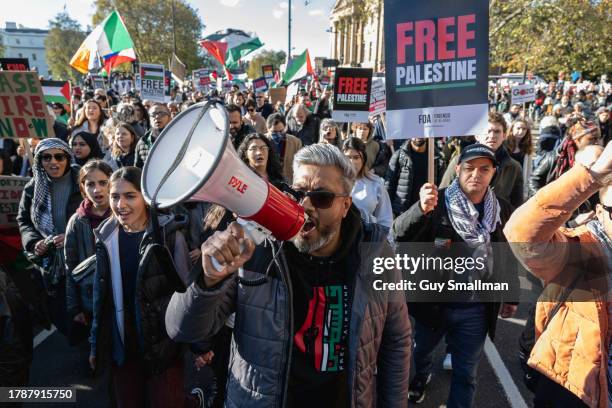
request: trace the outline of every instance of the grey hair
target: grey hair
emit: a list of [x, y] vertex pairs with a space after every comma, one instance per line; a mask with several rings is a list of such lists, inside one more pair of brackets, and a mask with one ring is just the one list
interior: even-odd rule
[[356, 177], [354, 166], [336, 146], [318, 143], [301, 148], [295, 155], [293, 161], [293, 171], [295, 174], [301, 165], [330, 166], [336, 167], [342, 174], [344, 188], [346, 193], [351, 193]]
[[306, 116], [310, 115], [311, 112], [308, 109], [304, 104], [298, 104], [294, 106], [292, 114], [293, 115], [295, 116], [299, 110], [303, 110], [306, 114]]

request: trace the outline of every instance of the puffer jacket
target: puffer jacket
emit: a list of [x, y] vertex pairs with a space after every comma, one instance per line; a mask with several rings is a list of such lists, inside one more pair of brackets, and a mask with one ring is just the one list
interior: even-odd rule
[[[192, 284], [184, 294], [174, 294], [166, 315], [166, 326], [171, 337], [177, 341], [194, 342], [208, 339], [221, 329], [231, 312], [236, 312], [234, 335], [232, 341], [226, 407], [285, 407], [293, 343], [294, 325], [292, 307], [293, 288], [284, 251], [281, 250], [279, 266], [265, 283], [257, 286], [246, 286], [232, 275], [211, 289], [204, 289], [203, 278]], [[348, 343], [347, 379], [350, 407], [406, 407], [411, 346], [411, 330], [403, 291], [371, 293], [372, 281], [376, 278], [370, 267], [359, 268], [360, 256], [356, 254], [347, 257], [353, 265], [347, 269], [353, 281], [349, 297], [352, 301]], [[375, 242], [375, 255], [393, 256], [393, 251], [384, 241], [387, 234], [377, 225], [363, 224], [364, 230], [353, 247], [363, 249], [364, 242]], [[270, 249], [259, 245], [253, 257], [258, 267], [248, 271], [248, 263], [239, 273], [240, 278], [261, 279], [271, 256]], [[396, 281], [400, 279], [399, 271], [393, 271], [388, 278]], [[353, 219], [359, 216], [353, 206]]]
[[[35, 225], [31, 217], [31, 209], [34, 191], [34, 179], [31, 179], [24, 188], [19, 206], [17, 218], [23, 246], [24, 250], [28, 252], [34, 252], [34, 247], [37, 242], [45, 238], [40, 232], [37, 225]], [[70, 170], [73, 183], [73, 189], [66, 208], [66, 220], [68, 220], [76, 210], [82, 200], [82, 197], [78, 185], [79, 166], [72, 166]]]
[[[186, 243], [179, 229], [185, 226], [174, 222], [173, 216], [159, 216], [159, 222], [163, 236], [176, 266], [176, 274], [171, 263], [159, 251], [160, 247], [154, 243], [153, 232], [151, 222], [141, 241], [139, 252], [139, 264], [136, 281], [136, 324], [145, 364], [149, 373], [160, 373], [182, 357], [183, 346], [173, 341], [168, 337], [164, 323], [164, 318], [167, 306], [173, 293], [178, 290], [184, 290], [184, 286], [188, 281], [189, 261]], [[124, 322], [123, 295], [118, 243], [119, 222], [111, 216], [93, 231], [96, 237], [96, 268], [94, 284], [93, 316], [90, 340], [91, 348], [90, 355], [96, 356], [96, 372], [104, 372], [113, 354], [125, 358], [122, 341], [113, 335], [113, 323], [121, 334]]]
[[[585, 167], [576, 165], [556, 180], [544, 187], [533, 197], [514, 212], [504, 230], [515, 254], [530, 272], [544, 281], [545, 289], [537, 305], [535, 319], [536, 341], [527, 364], [578, 396], [589, 407], [608, 407], [607, 371], [608, 365], [608, 351], [611, 338], [610, 316], [605, 296], [608, 291], [606, 276], [612, 272], [607, 269], [602, 248], [587, 228], [567, 229], [562, 227], [579, 205], [595, 193], [601, 187]], [[567, 298], [578, 300], [563, 302], [554, 316], [550, 319], [561, 289], [569, 287], [577, 276], [581, 277]]]
[[95, 253], [95, 239], [91, 225], [88, 218], [80, 216], [76, 213], [70, 218], [66, 229], [64, 250], [66, 265], [66, 274], [67, 278], [66, 283], [66, 304], [69, 317], [73, 316], [82, 311], [81, 298], [71, 273], [77, 265]]
[[[421, 186], [414, 186], [413, 181], [414, 175], [413, 162], [411, 157], [412, 151], [408, 140], [402, 144], [400, 148], [394, 152], [390, 160], [387, 172], [385, 176], [385, 186], [390, 196], [394, 216], [396, 217], [408, 210], [413, 203], [408, 202], [412, 195], [412, 189], [416, 188], [420, 190]], [[435, 165], [435, 179], [438, 180], [442, 171], [443, 162], [439, 150], [434, 151]]]

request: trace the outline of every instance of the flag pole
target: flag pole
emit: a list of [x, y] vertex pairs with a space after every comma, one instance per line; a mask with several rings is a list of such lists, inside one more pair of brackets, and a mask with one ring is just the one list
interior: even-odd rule
[[174, 0], [172, 0], [171, 4], [172, 6], [172, 19], [173, 39], [173, 52], [175, 56], [176, 54], [176, 49], [177, 49], [176, 45], [176, 41], [175, 22], [175, 4]]

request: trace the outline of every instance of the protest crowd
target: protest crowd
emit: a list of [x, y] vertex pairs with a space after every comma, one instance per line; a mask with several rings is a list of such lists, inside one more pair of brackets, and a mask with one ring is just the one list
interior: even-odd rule
[[[578, 291], [593, 280], [607, 280], [612, 270], [612, 87], [605, 74], [594, 83], [560, 72], [557, 81], [538, 85], [534, 102], [512, 104], [511, 84], [491, 80], [486, 132], [470, 136], [388, 139], [385, 111], [373, 113], [367, 121], [341, 122], [333, 119], [336, 88], [312, 75], [294, 83], [294, 93], [285, 95], [236, 82], [204, 91], [190, 82], [171, 87], [164, 103], [143, 96], [132, 74], [112, 74], [100, 85], [90, 77], [72, 89], [71, 101], [47, 103], [54, 137], [0, 138], [0, 175], [24, 179], [13, 229], [3, 230], [0, 241], [0, 387], [28, 386], [37, 330], [55, 328], [73, 351], [83, 355], [83, 376], [96, 376], [97, 386], [106, 388], [109, 407], [405, 407], [426, 402], [435, 364], [452, 371], [446, 407], [473, 407], [478, 369], [487, 337], [494, 341], [498, 319], [513, 318], [519, 305], [516, 298], [487, 302], [414, 302], [402, 290], [372, 294], [364, 247], [375, 246], [376, 256], [393, 257], [400, 246], [426, 242], [441, 248], [457, 243], [485, 249], [493, 265], [522, 265], [541, 292], [556, 284], [556, 301], [533, 302], [516, 350], [535, 407], [612, 407], [612, 313], [606, 295], [580, 301]], [[218, 204], [189, 200], [168, 209], [151, 211], [143, 193], [143, 170], [159, 137], [188, 109], [213, 102], [227, 113], [229, 141], [246, 167], [302, 205], [307, 220], [291, 241], [254, 243], [245, 233], [235, 213]], [[189, 366], [212, 373], [205, 383], [196, 384], [186, 376]], [[434, 350], [446, 345], [444, 362], [435, 361]], [[513, 252], [500, 253], [490, 248], [508, 242]], [[402, 272], [394, 268], [387, 280], [398, 280]], [[433, 156], [433, 181], [428, 174], [429, 156]]]

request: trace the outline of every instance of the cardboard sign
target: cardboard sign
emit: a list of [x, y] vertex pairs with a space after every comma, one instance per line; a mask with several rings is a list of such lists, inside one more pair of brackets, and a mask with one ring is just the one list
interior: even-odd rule
[[274, 107], [279, 101], [284, 104], [286, 97], [287, 91], [287, 87], [280, 87], [278, 88], [273, 88], [269, 89], [270, 104], [271, 103]]
[[262, 73], [263, 77], [267, 80], [273, 79], [274, 77], [274, 69], [273, 65], [264, 65], [260, 68], [262, 68]]
[[193, 85], [194, 89], [204, 92], [208, 91], [211, 83], [210, 75], [207, 69], [202, 68], [197, 70], [192, 71], [192, 77]]
[[419, 1], [384, 0], [386, 96], [387, 112], [387, 135], [389, 139], [479, 134], [486, 131], [488, 106], [487, 90], [489, 49], [489, 31], [488, 0], [456, 0], [451, 2], [444, 0]]
[[0, 71], [0, 137], [31, 137], [35, 136], [39, 138], [54, 137], [53, 120], [49, 115], [45, 102], [41, 86], [36, 72], [26, 71]]
[[374, 77], [372, 80], [372, 85], [370, 101], [370, 108], [369, 115], [372, 117], [385, 112], [386, 108], [386, 102], [385, 77]]
[[30, 179], [29, 177], [7, 176], [0, 176], [0, 228], [14, 227], [17, 226], [16, 218], [18, 211], [18, 209], [24, 187]]
[[361, 68], [337, 68], [335, 73], [333, 103], [332, 120], [339, 122], [367, 122], [369, 116], [372, 79], [373, 69]]
[[520, 104], [535, 101], [535, 97], [536, 91], [534, 84], [522, 84], [520, 85], [516, 85], [511, 88], [511, 104]]
[[266, 78], [262, 77], [258, 78], [253, 80], [253, 88], [255, 92], [264, 92], [268, 90], [268, 84], [266, 80]]
[[30, 69], [29, 64], [29, 60], [26, 58], [0, 58], [0, 68], [5, 71], [29, 71]]
[[106, 89], [106, 85], [105, 78], [100, 75], [94, 75], [96, 74], [92, 75], [91, 74], [92, 84], [95, 90], [96, 89]]
[[165, 102], [165, 71], [163, 65], [155, 64], [141, 63], [140, 68], [140, 90], [142, 100], [147, 99], [158, 102]]

